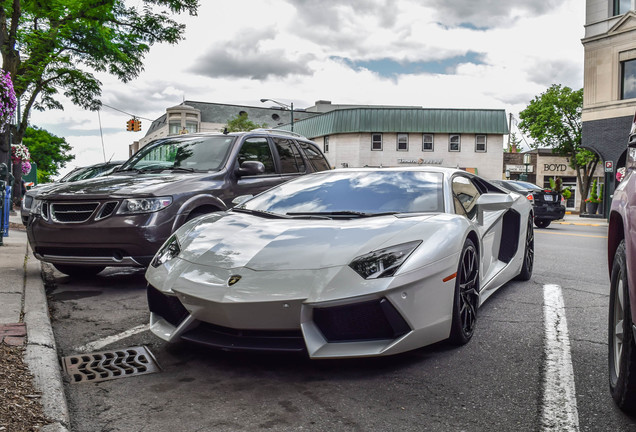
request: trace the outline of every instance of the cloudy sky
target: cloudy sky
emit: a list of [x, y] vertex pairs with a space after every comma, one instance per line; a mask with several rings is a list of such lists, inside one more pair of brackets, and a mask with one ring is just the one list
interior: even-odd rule
[[[239, 3], [202, 0], [198, 17], [180, 16], [176, 19], [188, 25], [183, 39], [178, 45], [154, 45], [145, 59], [145, 71], [134, 81], [124, 84], [107, 75], [98, 75], [103, 84], [102, 100], [105, 105], [100, 113], [81, 110], [65, 101], [65, 111], [32, 112], [31, 123], [66, 139], [74, 148], [75, 159], [63, 171], [112, 158], [127, 159], [129, 143], [144, 136], [150, 122], [165, 113], [165, 109], [187, 100], [256, 106], [262, 106], [260, 98], [271, 98], [301, 108], [311, 106], [318, 100], [329, 100], [336, 104], [414, 105], [429, 108], [488, 108], [503, 109], [517, 117], [532, 99], [553, 84], [562, 84], [578, 90], [583, 84], [584, 1], [580, 0], [281, 0], [243, 0]], [[124, 123], [131, 117], [121, 111], [143, 118], [141, 132], [126, 132]], [[141, 5], [142, 1], [130, 0], [131, 5]]]

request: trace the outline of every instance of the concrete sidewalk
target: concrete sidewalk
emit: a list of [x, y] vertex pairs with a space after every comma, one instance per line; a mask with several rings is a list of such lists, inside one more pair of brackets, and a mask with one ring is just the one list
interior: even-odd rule
[[69, 417], [55, 341], [48, 312], [48, 307], [41, 272], [40, 262], [35, 259], [28, 244], [26, 232], [18, 214], [10, 216], [9, 236], [3, 238], [4, 245], [0, 247], [0, 343], [25, 346], [25, 361], [34, 377], [34, 385], [42, 394], [41, 400], [45, 414], [53, 423], [39, 429], [45, 432], [67, 432], [69, 425]]

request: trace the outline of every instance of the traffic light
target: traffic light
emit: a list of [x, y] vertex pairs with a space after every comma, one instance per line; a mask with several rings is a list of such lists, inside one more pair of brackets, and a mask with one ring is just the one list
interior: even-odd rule
[[133, 131], [140, 131], [141, 129], [141, 121], [138, 119], [134, 119], [133, 127]]
[[134, 125], [134, 121], [135, 120], [131, 119], [126, 122], [127, 126], [127, 131], [133, 131]]

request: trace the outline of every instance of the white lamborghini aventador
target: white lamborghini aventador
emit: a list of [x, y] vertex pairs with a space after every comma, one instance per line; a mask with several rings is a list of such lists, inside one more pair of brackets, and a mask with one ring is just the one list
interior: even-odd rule
[[334, 358], [391, 355], [447, 339], [456, 344], [468, 343], [476, 327], [477, 309], [494, 291], [512, 279], [528, 280], [532, 272], [534, 253], [532, 206], [524, 196], [498, 188], [479, 177], [460, 170], [432, 167], [385, 169], [349, 169], [320, 172], [281, 185], [237, 205], [229, 211], [210, 214], [191, 221], [176, 231], [159, 250], [147, 272], [151, 332], [167, 341], [186, 340], [228, 350], [306, 351], [311, 358]]

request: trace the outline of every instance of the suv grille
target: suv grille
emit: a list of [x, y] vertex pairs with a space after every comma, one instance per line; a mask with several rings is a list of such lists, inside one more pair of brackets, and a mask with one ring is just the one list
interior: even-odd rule
[[88, 220], [98, 206], [98, 203], [94, 202], [92, 203], [51, 203], [51, 216], [54, 221], [62, 223], [80, 223]]

